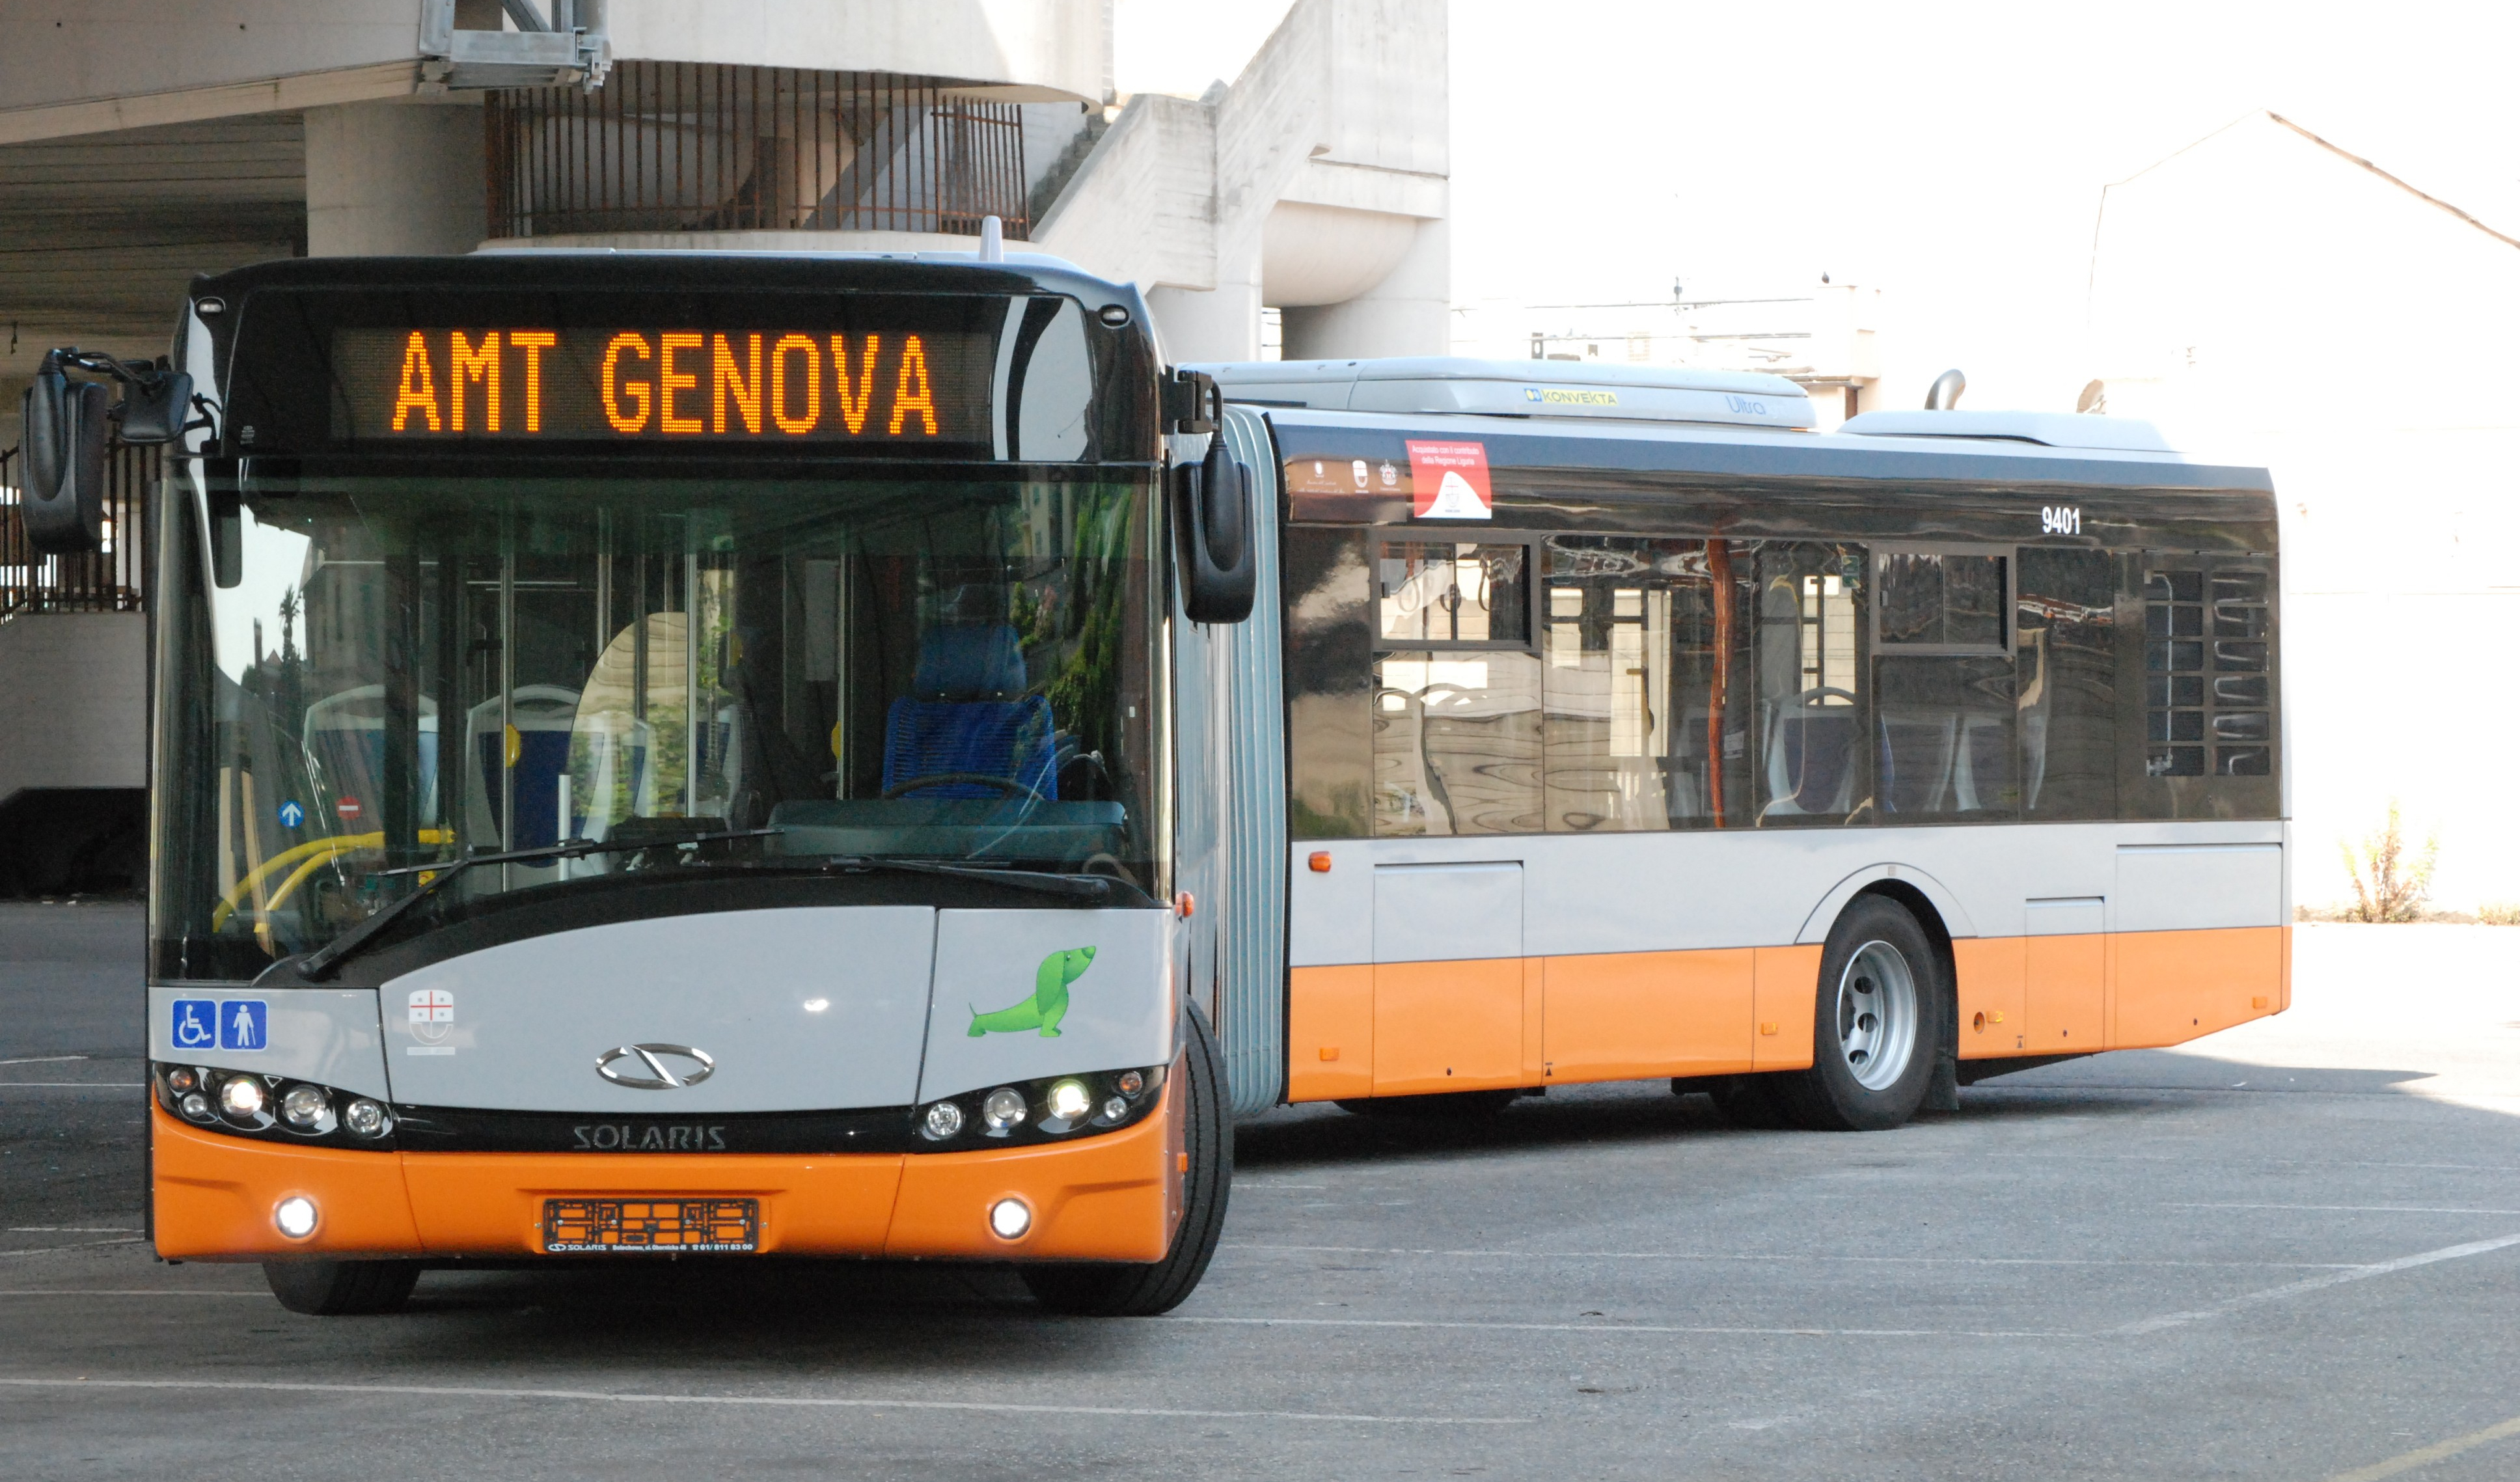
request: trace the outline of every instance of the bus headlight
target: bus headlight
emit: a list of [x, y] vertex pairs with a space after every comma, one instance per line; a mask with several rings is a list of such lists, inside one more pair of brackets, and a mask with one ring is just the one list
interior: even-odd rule
[[329, 1129], [335, 1119], [330, 1096], [320, 1087], [304, 1084], [291, 1086], [281, 1099], [281, 1118], [292, 1127], [305, 1132], [321, 1132]]
[[187, 1066], [153, 1062], [150, 1072], [155, 1100], [163, 1111], [207, 1130], [231, 1136], [297, 1145], [313, 1144], [369, 1150], [391, 1146], [397, 1119], [387, 1102], [332, 1086], [288, 1077], [196, 1065]]
[[350, 1101], [343, 1113], [343, 1122], [353, 1134], [367, 1138], [381, 1137], [391, 1128], [391, 1117], [381, 1103], [366, 1098], [357, 1098]]
[[1058, 1135], [1072, 1131], [1094, 1108], [1094, 1097], [1083, 1081], [1073, 1078], [1058, 1080], [1050, 1087], [1045, 1099], [1046, 1114], [1040, 1125], [1044, 1132]]
[[989, 1093], [982, 1102], [982, 1115], [989, 1136], [1004, 1137], [1024, 1120], [1027, 1114], [1026, 1102], [1021, 1094], [1012, 1088], [1002, 1087]]
[[939, 1142], [948, 1141], [959, 1135], [965, 1126], [966, 1118], [962, 1107], [954, 1101], [944, 1100], [930, 1104], [922, 1118], [921, 1129], [922, 1135], [930, 1141]]
[[1161, 1103], [1162, 1067], [1111, 1071], [1080, 1072], [1016, 1082], [987, 1090], [968, 1091], [910, 1107], [905, 1130], [909, 1151], [977, 1150], [959, 1139], [976, 1133], [1000, 1146], [1031, 1145], [1121, 1129], [1151, 1115]]
[[218, 1102], [221, 1112], [234, 1120], [250, 1123], [262, 1117], [268, 1100], [260, 1083], [248, 1075], [234, 1075], [225, 1080], [218, 1092]]

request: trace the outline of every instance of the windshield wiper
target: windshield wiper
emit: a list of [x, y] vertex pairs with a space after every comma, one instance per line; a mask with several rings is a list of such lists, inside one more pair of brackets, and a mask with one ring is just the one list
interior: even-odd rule
[[343, 935], [301, 960], [295, 971], [306, 980], [320, 980], [329, 975], [339, 963], [362, 948], [412, 908], [471, 869], [479, 866], [629, 852], [657, 847], [679, 847], [715, 841], [774, 835], [784, 831], [769, 828], [745, 831], [709, 831], [616, 841], [576, 840], [525, 850], [473, 854], [443, 863], [416, 865], [376, 872], [381, 876], [436, 873], [416, 890], [371, 916]]
[[986, 881], [1043, 893], [1108, 899], [1112, 882], [1108, 876], [1089, 875], [1058, 875], [1006, 868], [890, 857], [832, 855], [815, 868], [843, 871], [892, 871]]

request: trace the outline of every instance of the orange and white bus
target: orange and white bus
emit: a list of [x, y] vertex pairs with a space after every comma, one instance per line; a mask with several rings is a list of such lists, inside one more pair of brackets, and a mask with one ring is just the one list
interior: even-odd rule
[[1667, 1076], [1748, 1121], [1889, 1128], [1974, 1080], [2057, 1057], [2187, 1040], [2286, 1006], [2289, 910], [2277, 654], [2276, 517], [2267, 474], [2180, 457], [2145, 425], [2098, 417], [1936, 411], [1865, 414], [1822, 435], [1801, 389], [1774, 377], [1583, 364], [1406, 360], [1219, 366], [1236, 454], [1276, 477], [1254, 621], [1177, 643], [1183, 751], [1235, 784], [1183, 801], [1192, 830], [1225, 841], [1213, 864], [1186, 848], [1183, 879], [1218, 903], [1223, 945], [1211, 982], [1239, 1111], [1286, 1100], [1467, 1112], [1566, 1083]]
[[1667, 1077], [1747, 1120], [1888, 1128], [1970, 1079], [2056, 1056], [2176, 1042], [2284, 1007], [2288, 968], [2274, 516], [2265, 474], [2183, 460], [2137, 425], [2097, 418], [1875, 413], [1820, 435], [1800, 389], [1773, 378], [1453, 360], [1164, 368], [1136, 289], [985, 248], [983, 257], [531, 252], [273, 262], [195, 283], [168, 364], [56, 351], [28, 394], [28, 532], [53, 550], [94, 541], [107, 376], [125, 383], [119, 436], [174, 444], [155, 520], [150, 1232], [164, 1258], [261, 1262], [283, 1303], [319, 1314], [394, 1308], [430, 1264], [763, 1254], [1014, 1262], [1043, 1302], [1070, 1312], [1159, 1313], [1191, 1292], [1215, 1247], [1230, 1187], [1233, 1118], [1291, 1101], [1464, 1114], [1573, 1082]]
[[1093, 1314], [1160, 1312], [1190, 1292], [1213, 1252], [1231, 1169], [1225, 1087], [1211, 1032], [1181, 992], [1186, 898], [1175, 898], [1168, 634], [1192, 612], [1224, 622], [1251, 606], [1247, 490], [1230, 462], [1195, 457], [1215, 414], [1212, 385], [1161, 375], [1141, 295], [1046, 258], [528, 253], [272, 262], [195, 283], [170, 365], [57, 352], [32, 394], [35, 526], [56, 548], [84, 541], [105, 389], [80, 371], [125, 381], [124, 438], [181, 438], [158, 514], [150, 978], [152, 1237], [164, 1258], [262, 1262], [282, 1302], [319, 1314], [393, 1308], [428, 1262], [701, 1253], [1018, 1261], [1046, 1304]]

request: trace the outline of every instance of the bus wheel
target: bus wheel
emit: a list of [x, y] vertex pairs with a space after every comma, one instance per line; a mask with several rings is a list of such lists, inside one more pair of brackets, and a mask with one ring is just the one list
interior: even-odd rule
[[1226, 1102], [1225, 1065], [1203, 1012], [1194, 1004], [1187, 1010], [1185, 1146], [1191, 1161], [1184, 1188], [1184, 1212], [1168, 1255], [1152, 1264], [1049, 1264], [1019, 1268], [1020, 1276], [1038, 1302], [1052, 1311], [1082, 1316], [1155, 1316], [1184, 1301], [1199, 1282], [1217, 1248], [1226, 1213], [1232, 1175], [1233, 1126]]
[[1899, 904], [1879, 896], [1862, 896], [1853, 903], [1834, 924], [1824, 949], [1817, 992], [1814, 1065], [1809, 1071], [1778, 1077], [1778, 1091], [1795, 1121], [1815, 1130], [1884, 1130], [1904, 1124], [1921, 1107], [1952, 999], [1935, 952], [1915, 919]]
[[309, 1261], [264, 1262], [263, 1269], [270, 1288], [280, 1304], [292, 1312], [315, 1316], [376, 1315], [399, 1310], [412, 1292], [422, 1268], [417, 1261]]

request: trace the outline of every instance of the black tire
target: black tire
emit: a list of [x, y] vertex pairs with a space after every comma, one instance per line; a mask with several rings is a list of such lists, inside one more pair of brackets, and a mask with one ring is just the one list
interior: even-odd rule
[[1744, 1074], [1715, 1078], [1715, 1084], [1704, 1087], [1720, 1115], [1732, 1127], [1747, 1130], [1778, 1130], [1796, 1125], [1779, 1093], [1778, 1074]]
[[381, 1260], [363, 1261], [305, 1260], [265, 1262], [262, 1267], [273, 1294], [288, 1311], [310, 1316], [379, 1315], [400, 1310], [411, 1293], [422, 1270], [420, 1262]]
[[1233, 1124], [1228, 1106], [1225, 1065], [1204, 1013], [1193, 1004], [1186, 1009], [1185, 1149], [1191, 1159], [1184, 1190], [1185, 1209], [1168, 1254], [1151, 1264], [1043, 1264], [1017, 1268], [1025, 1283], [1041, 1306], [1056, 1312], [1080, 1316], [1148, 1317], [1167, 1312], [1187, 1298], [1202, 1279], [1220, 1239], [1230, 1194], [1233, 1158]]
[[1518, 1090], [1508, 1089], [1363, 1099], [1338, 1100], [1335, 1104], [1353, 1115], [1400, 1120], [1458, 1120], [1492, 1116], [1502, 1112], [1523, 1094]]
[[1952, 990], [1931, 941], [1910, 911], [1882, 895], [1859, 896], [1838, 919], [1827, 939], [1816, 991], [1813, 1068], [1771, 1078], [1784, 1108], [1797, 1124], [1815, 1130], [1849, 1131], [1890, 1130], [1907, 1122], [1922, 1106], [1953, 1010]]

